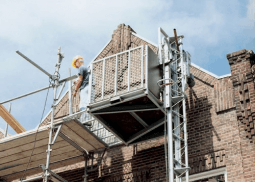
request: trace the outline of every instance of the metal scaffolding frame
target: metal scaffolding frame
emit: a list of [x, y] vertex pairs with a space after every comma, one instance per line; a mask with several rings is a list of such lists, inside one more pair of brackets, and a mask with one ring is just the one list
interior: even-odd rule
[[[168, 143], [166, 155], [167, 155], [167, 176], [169, 182], [181, 182], [185, 173], [185, 178], [186, 182], [190, 181], [189, 180], [188, 151], [187, 132], [186, 105], [185, 100], [186, 96], [185, 91], [188, 85], [188, 79], [190, 76], [189, 68], [190, 64], [190, 57], [189, 53], [184, 51], [182, 45], [183, 36], [177, 37], [175, 30], [175, 37], [169, 37], [162, 28], [158, 28], [158, 53], [159, 63], [163, 69], [163, 79], [158, 81], [159, 86], [163, 92], [163, 98], [164, 108], [160, 106], [158, 107], [166, 114], [167, 132], [167, 137]], [[60, 80], [59, 71], [62, 60], [64, 57], [59, 47], [58, 52], [58, 58], [55, 71], [53, 75], [50, 74], [17, 50], [17, 53], [48, 76], [52, 83], [47, 87], [38, 90], [0, 103], [1, 104], [9, 102], [38, 92], [46, 89], [53, 88], [54, 94], [52, 107], [51, 120], [49, 128], [49, 139], [48, 143], [46, 165], [41, 165], [44, 174], [43, 177], [44, 182], [48, 182], [50, 175], [60, 181], [66, 182], [67, 181], [49, 169], [50, 162], [51, 146], [55, 143], [57, 136], [59, 136], [84, 154], [85, 163], [84, 176], [84, 182], [87, 182], [87, 162], [89, 154], [78, 145], [69, 139], [65, 134], [61, 133], [61, 125], [55, 126], [54, 123], [54, 114], [57, 104], [57, 102], [65, 85], [65, 82], [69, 81], [69, 116], [62, 119], [79, 118], [85, 111], [80, 112], [73, 114], [72, 107], [72, 88], [71, 80], [78, 76], [72, 76], [69, 69], [69, 75], [70, 77]], [[90, 117], [89, 119], [80, 120], [82, 124], [89, 123], [97, 124], [99, 126], [90, 129], [97, 137], [105, 141], [106, 139], [115, 136], [102, 125], [102, 124]], [[128, 65], [130, 65], [130, 57], [131, 52], [141, 48], [141, 56], [143, 53], [143, 47], [137, 47], [117, 54], [110, 57], [115, 59], [116, 63], [118, 63], [118, 55], [124, 54], [128, 54]], [[115, 89], [112, 94], [116, 97], [117, 89], [117, 67], [116, 65], [115, 79], [113, 84]], [[144, 84], [143, 80], [144, 76], [143, 62], [141, 60], [141, 84], [139, 87], [143, 88]], [[133, 112], [130, 114], [139, 121], [143, 126], [147, 127], [147, 124]], [[105, 78], [103, 75], [102, 84], [102, 89], [100, 97], [103, 99], [106, 95], [104, 91], [104, 82]], [[41, 176], [29, 179], [21, 179], [21, 182], [30, 181], [43, 178]], [[128, 85], [127, 90], [130, 91], [130, 66], [128, 68]], [[104, 69], [106, 62], [106, 58], [93, 62], [96, 63], [102, 62]], [[156, 122], [156, 126], [161, 125], [166, 122], [164, 119]], [[95, 99], [93, 94], [89, 91], [90, 99]], [[121, 140], [113, 141], [112, 145], [120, 143]], [[61, 83], [62, 87], [57, 95], [57, 91]], [[90, 84], [94, 84], [91, 76], [90, 78]], [[137, 138], [134, 137], [128, 144]], [[120, 98], [112, 98], [116, 100]], [[143, 61], [143, 56], [141, 58]]]
[[163, 96], [164, 104], [166, 112], [167, 124], [167, 136], [168, 141], [167, 143], [168, 145], [166, 153], [167, 157], [166, 158], [167, 177], [169, 182], [181, 182], [185, 173], [185, 178], [186, 182], [190, 181], [189, 180], [188, 151], [187, 132], [186, 106], [185, 99], [186, 97], [185, 90], [187, 87], [187, 80], [190, 75], [189, 71], [190, 61], [190, 55], [182, 49], [182, 41], [184, 36], [177, 37], [175, 28], [174, 31], [175, 37], [169, 37], [161, 27], [158, 30], [159, 58], [159, 61], [163, 68], [164, 77], [158, 83], [164, 92]]
[[[57, 102], [62, 92], [66, 82], [69, 81], [69, 88], [71, 88], [71, 80], [78, 77], [76, 75], [70, 76], [64, 79], [60, 80], [59, 70], [63, 57], [64, 59], [64, 55], [65, 54], [61, 53], [61, 49], [59, 46], [58, 53], [58, 58], [57, 62], [55, 66], [55, 71], [53, 75], [52, 75], [38, 65], [23, 54], [21, 52], [17, 51], [15, 52], [18, 54], [30, 63], [48, 76], [51, 81], [49, 86], [29, 93], [20, 96], [15, 98], [10, 99], [0, 103], [1, 104], [2, 104], [15, 100], [28, 96], [47, 89], [52, 88], [53, 88], [54, 95], [53, 96], [53, 100], [50, 126], [49, 127], [49, 135], [48, 148], [46, 151], [47, 154], [46, 165], [41, 165], [41, 167], [43, 171], [43, 176], [40, 176], [28, 179], [20, 179], [21, 182], [25, 182], [32, 181], [38, 179], [43, 179], [44, 182], [48, 182], [51, 176], [52, 177], [53, 177], [60, 181], [64, 182], [68, 182], [66, 180], [49, 169], [50, 161], [51, 147], [55, 142], [58, 135], [78, 150], [82, 152], [84, 156], [85, 162], [85, 168], [84, 173], [85, 175], [83, 177], [85, 182], [87, 181], [87, 165], [88, 153], [78, 145], [71, 140], [63, 134], [60, 130], [62, 125], [55, 126], [54, 123], [54, 114], [57, 104]], [[57, 93], [58, 88], [62, 83], [62, 86], [58, 94]], [[7, 123], [5, 134], [5, 138], [7, 134], [8, 125]], [[72, 109], [70, 109], [70, 114], [72, 114]], [[70, 102], [72, 105], [72, 102], [70, 98]], [[11, 107], [10, 105], [9, 112], [10, 112]], [[71, 98], [71, 95], [68, 96]], [[54, 137], [53, 133], [55, 133]], [[70, 71], [69, 72], [71, 75]]]

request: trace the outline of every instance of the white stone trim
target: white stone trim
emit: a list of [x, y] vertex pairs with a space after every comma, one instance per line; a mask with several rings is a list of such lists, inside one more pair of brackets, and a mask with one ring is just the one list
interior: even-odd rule
[[102, 52], [108, 45], [111, 41], [111, 38], [108, 42], [99, 52], [92, 60], [88, 65], [90, 65]]
[[[219, 169], [210, 170], [205, 172], [197, 173], [199, 174], [194, 174], [189, 176], [189, 181], [191, 182], [202, 179], [211, 177], [224, 174], [225, 180], [225, 182], [227, 182], [227, 174], [226, 167], [221, 167], [223, 168], [217, 168]], [[185, 181], [185, 178], [182, 180]]]
[[231, 76], [231, 74], [227, 74], [220, 76], [217, 75], [209, 71], [204, 69], [201, 67], [200, 67], [197, 65], [193, 63], [191, 63], [192, 66], [198, 69], [203, 72], [208, 74], [218, 79], [220, 79]]
[[227, 74], [221, 76], [218, 76], [218, 79], [221, 79], [226, 77], [230, 77], [231, 75], [231, 73]]
[[131, 32], [133, 36], [134, 35], [143, 40], [151, 44], [156, 47], [158, 47], [158, 45], [148, 40], [133, 32]]

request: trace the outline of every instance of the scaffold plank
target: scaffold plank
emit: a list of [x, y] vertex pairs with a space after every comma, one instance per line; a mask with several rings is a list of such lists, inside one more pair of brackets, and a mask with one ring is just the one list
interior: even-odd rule
[[[23, 163], [28, 163], [30, 156], [32, 151], [30, 150], [28, 151], [20, 152], [13, 155], [10, 155], [0, 159], [1, 163], [0, 166], [0, 170], [5, 168], [6, 166], [19, 165]], [[61, 148], [65, 148], [66, 150], [67, 151], [74, 150], [74, 147], [70, 146], [72, 145], [67, 145], [65, 141], [61, 141], [52, 146], [53, 154], [59, 153], [63, 151], [60, 150], [64, 150]], [[31, 157], [31, 161], [33, 161], [37, 160], [41, 158], [45, 158], [45, 152], [47, 149], [47, 145], [44, 145], [44, 146], [37, 148], [36, 147], [33, 153], [33, 156]], [[22, 159], [21, 157], [22, 155]]]
[[85, 141], [75, 132], [70, 128], [68, 126], [64, 125], [63, 124], [61, 131], [63, 133], [70, 138], [76, 143], [83, 148], [88, 151], [96, 149], [91, 145], [91, 144], [86, 141]]
[[[74, 164], [78, 162], [84, 161], [84, 156], [82, 155], [80, 156], [78, 156], [62, 160], [51, 163], [50, 167], [52, 170], [57, 168], [69, 165]], [[3, 178], [7, 180], [7, 181], [11, 181], [16, 179], [20, 179], [22, 177], [24, 170], [23, 168], [23, 170], [16, 173], [8, 174], [3, 176]], [[32, 168], [28, 169], [24, 176], [30, 176], [36, 174], [40, 175], [42, 174], [42, 170], [41, 167], [37, 166], [34, 168]]]
[[[49, 134], [48, 133], [48, 126], [42, 126], [38, 131], [36, 130], [29, 131], [13, 136], [6, 138], [0, 140], [0, 162], [0, 177], [8, 176], [8, 177], [12, 178], [12, 174], [14, 175], [18, 175], [25, 170], [29, 161], [33, 148], [34, 150], [28, 168], [32, 175], [37, 174], [30, 171], [37, 171], [38, 174], [38, 166], [46, 163], [46, 153], [48, 141]], [[98, 149], [107, 147], [105, 143], [99, 139], [90, 131], [77, 120], [73, 120], [69, 121], [56, 121], [55, 126], [62, 125], [60, 132], [67, 136], [70, 140], [68, 143], [63, 137], [58, 136], [52, 148], [51, 156], [50, 161], [50, 169], [52, 165], [59, 161], [70, 160], [83, 155], [84, 153], [73, 146], [69, 143], [70, 141], [77, 145], [83, 148], [87, 152]], [[35, 147], [34, 145], [35, 137], [37, 134]], [[65, 161], [65, 164], [68, 164], [68, 161]], [[39, 171], [40, 173], [42, 169], [41, 168]], [[60, 167], [62, 165], [56, 165]], [[78, 160], [82, 161], [81, 159]]]
[[[23, 145], [30, 143], [33, 143], [35, 140], [35, 136], [36, 130], [31, 130], [33, 131], [29, 131], [19, 134], [4, 138], [0, 140], [0, 151], [5, 151], [12, 148], [24, 146]], [[48, 132], [46, 129], [46, 127], [43, 127], [39, 129], [38, 132], [36, 139], [39, 140], [43, 139], [48, 138]]]
[[84, 126], [80, 123], [74, 122], [70, 122], [65, 124], [70, 128], [74, 129], [77, 134], [86, 141], [91, 144], [94, 148], [95, 149], [103, 148], [107, 146], [95, 136], [92, 132], [85, 128], [84, 130]]
[[[52, 153], [51, 160], [50, 162], [52, 163], [53, 162], [59, 161], [59, 160], [68, 158], [77, 156], [82, 155], [80, 151], [76, 150], [73, 150], [65, 152], [64, 149], [60, 152], [64, 152], [65, 153], [57, 154]], [[10, 168], [2, 170], [0, 170], [0, 176], [3, 176], [9, 174], [15, 173], [23, 170], [27, 167], [27, 163], [22, 164], [17, 166], [15, 164], [14, 166], [10, 166]], [[29, 163], [28, 168], [33, 168], [39, 166], [41, 164], [45, 164], [46, 160], [46, 156], [44, 153], [44, 158], [39, 160], [30, 162], [30, 165]]]

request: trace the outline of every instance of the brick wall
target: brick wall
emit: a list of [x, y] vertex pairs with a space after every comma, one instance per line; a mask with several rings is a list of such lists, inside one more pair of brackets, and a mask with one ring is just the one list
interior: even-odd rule
[[254, 82], [252, 64], [254, 63], [253, 52], [248, 50], [241, 50], [227, 55], [227, 60], [228, 58], [230, 64], [232, 77], [231, 78], [233, 82], [235, 103], [236, 105], [237, 123], [239, 128], [240, 146], [242, 155], [242, 159], [243, 173], [245, 181], [249, 182], [251, 181], [255, 181], [255, 143], [254, 145], [255, 139], [254, 127], [255, 115], [255, 99]]
[[[233, 104], [224, 104], [224, 101], [231, 100], [228, 102], [233, 103], [233, 96], [232, 92], [229, 92], [229, 87], [225, 86], [229, 84], [230, 79], [229, 77], [222, 79], [209, 78], [206, 80], [200, 78], [212, 77], [200, 70], [195, 71], [196, 67], [191, 69], [194, 74], [196, 79], [196, 85], [192, 88], [190, 88], [186, 91], [189, 97], [187, 101], [188, 135], [189, 151], [189, 161], [191, 168], [190, 174], [192, 174], [216, 168], [226, 166], [228, 173], [228, 181], [243, 181], [242, 155], [241, 153], [238, 124], [236, 121], [236, 113]], [[221, 98], [224, 93], [228, 93], [225, 98]]]
[[[252, 51], [242, 50], [228, 55], [227, 55], [231, 68], [231, 76], [226, 77], [219, 79], [203, 71], [196, 67], [192, 67], [191, 70], [195, 77], [196, 85], [186, 91], [188, 96], [187, 100], [188, 136], [189, 164], [191, 168], [190, 174], [194, 174], [222, 167], [226, 167], [229, 182], [246, 182], [255, 181], [254, 168], [255, 161], [254, 128], [255, 111], [254, 82], [251, 60]], [[98, 169], [88, 174], [89, 181], [131, 181], [165, 181], [165, 159], [163, 138], [156, 139], [130, 146], [116, 146], [108, 149]], [[100, 59], [124, 50], [142, 45], [149, 45], [156, 53], [158, 48], [132, 34], [133, 30], [125, 25], [120, 25], [114, 33], [110, 42], [96, 59]], [[76, 163], [78, 164], [66, 166], [57, 170], [58, 173], [69, 181], [82, 181], [82, 177], [84, 168], [84, 163]], [[99, 151], [93, 155], [96, 157], [101, 155], [103, 151]], [[65, 113], [66, 106], [59, 110], [59, 113]], [[99, 158], [93, 160], [95, 168]], [[89, 160], [89, 169], [92, 165], [92, 160]]]
[[[192, 66], [192, 72], [195, 76], [196, 84], [192, 89], [190, 87], [187, 91], [188, 98], [187, 103], [188, 131], [189, 156], [190, 174], [194, 174], [226, 166], [228, 174], [228, 181], [245, 181], [246, 170], [243, 165], [243, 158], [241, 141], [235, 106], [233, 106], [233, 92], [229, 92], [231, 78], [227, 77], [219, 80], [212, 76]], [[165, 181], [165, 158], [163, 137], [145, 142], [130, 146], [125, 146], [121, 145], [108, 149], [98, 169], [93, 172], [89, 172], [88, 177], [89, 181], [123, 181], [143, 179], [146, 181]], [[61, 176], [70, 181], [82, 181], [82, 177], [84, 170], [84, 162], [73, 165], [66, 166], [57, 170]], [[229, 93], [224, 96], [224, 100], [231, 104], [227, 104], [219, 109], [216, 109], [222, 101], [217, 97], [223, 97], [222, 93]], [[102, 150], [94, 154], [96, 158], [102, 154]], [[98, 159], [92, 160], [95, 168], [98, 160]], [[89, 169], [93, 165], [90, 158], [89, 165]], [[202, 78], [208, 78], [206, 80]]]
[[[59, 101], [56, 108], [54, 116], [55, 119], [61, 118], [65, 116], [69, 115], [69, 90]], [[78, 112], [79, 110], [79, 106], [80, 98], [79, 96], [80, 90], [78, 90], [76, 97], [73, 97], [72, 95], [72, 105], [73, 113]], [[41, 125], [42, 126], [47, 125], [51, 120], [51, 111], [45, 118]], [[75, 87], [74, 89], [74, 85], [72, 88], [72, 92], [73, 94]]]

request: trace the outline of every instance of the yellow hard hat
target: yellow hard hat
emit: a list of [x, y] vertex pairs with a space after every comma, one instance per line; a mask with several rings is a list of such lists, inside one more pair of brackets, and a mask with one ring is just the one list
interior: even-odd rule
[[83, 59], [83, 57], [77, 55], [77, 56], [74, 57], [72, 61], [72, 67], [75, 68], [77, 66], [75, 65], [77, 60], [79, 59]]

